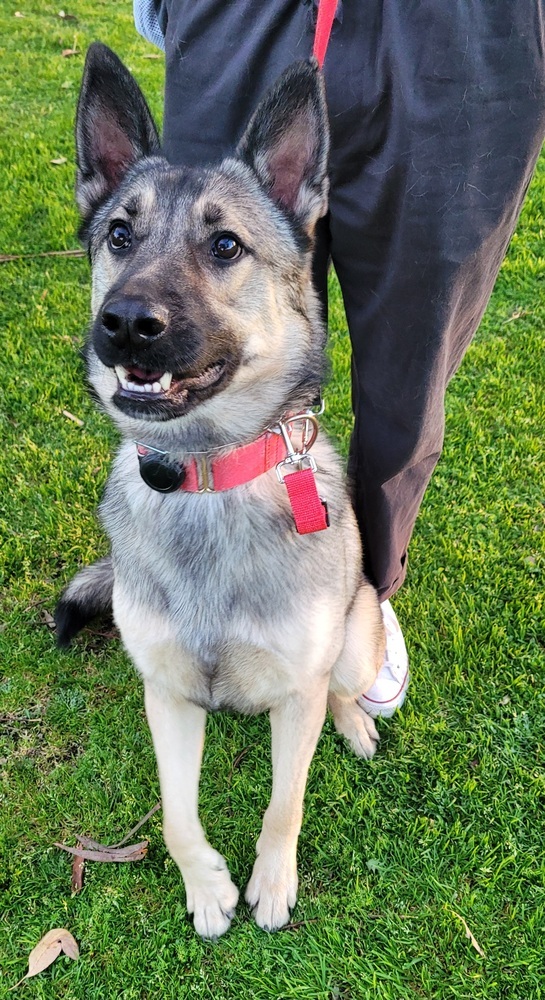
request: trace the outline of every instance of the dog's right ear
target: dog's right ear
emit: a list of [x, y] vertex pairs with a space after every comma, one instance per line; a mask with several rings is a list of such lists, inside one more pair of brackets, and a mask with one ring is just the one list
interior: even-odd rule
[[76, 118], [76, 146], [77, 162], [76, 199], [83, 218], [87, 218], [104, 199], [114, 191], [129, 168], [140, 158], [160, 153], [160, 142], [152, 116], [140, 89], [131, 74], [115, 54], [106, 46], [100, 43], [92, 43], [87, 53]]

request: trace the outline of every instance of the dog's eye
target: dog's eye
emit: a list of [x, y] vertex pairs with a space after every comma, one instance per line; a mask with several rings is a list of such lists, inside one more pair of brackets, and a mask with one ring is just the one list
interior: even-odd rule
[[125, 222], [119, 221], [115, 221], [110, 225], [108, 237], [108, 243], [111, 249], [116, 251], [128, 249], [132, 244], [132, 233], [130, 227]]
[[212, 245], [212, 253], [217, 259], [228, 261], [235, 259], [241, 255], [242, 251], [242, 246], [234, 235], [230, 233], [223, 233], [215, 239]]

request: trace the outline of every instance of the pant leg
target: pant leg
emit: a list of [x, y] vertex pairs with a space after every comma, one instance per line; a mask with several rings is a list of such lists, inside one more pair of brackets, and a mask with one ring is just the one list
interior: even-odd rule
[[292, 61], [309, 58], [312, 47], [312, 8], [301, 0], [234, 0], [165, 0], [167, 18], [165, 43], [166, 69], [163, 141], [165, 154], [171, 162], [193, 165], [220, 159], [233, 150], [261, 97]]
[[[355, 422], [350, 461], [356, 511], [363, 538], [367, 572], [384, 600], [398, 589], [405, 577], [407, 548], [424, 491], [442, 450], [445, 390], [483, 314], [515, 223], [545, 132], [545, 113], [542, 5], [531, 0], [482, 2], [385, 0], [379, 3], [345, 3], [343, 21], [332, 37], [326, 64], [332, 131], [330, 223], [332, 255], [343, 293], [353, 351], [353, 398]], [[371, 34], [374, 60], [358, 74], [363, 34]], [[351, 105], [345, 100], [348, 80], [355, 99]], [[341, 64], [345, 79], [334, 70]]]
[[[353, 348], [353, 385], [355, 424], [350, 461], [356, 511], [366, 551], [366, 570], [384, 598], [396, 591], [405, 577], [407, 548], [421, 500], [442, 447], [445, 390], [481, 318], [514, 225], [544, 135], [542, 0], [346, 0], [334, 25], [325, 68], [332, 137], [330, 218], [320, 235], [320, 277], [329, 245], [341, 284]], [[236, 4], [210, 0], [167, 0], [164, 146], [171, 161], [195, 164], [215, 159], [232, 149], [263, 92], [293, 59], [307, 57], [312, 45], [311, 5], [294, 0], [237, 0]]]

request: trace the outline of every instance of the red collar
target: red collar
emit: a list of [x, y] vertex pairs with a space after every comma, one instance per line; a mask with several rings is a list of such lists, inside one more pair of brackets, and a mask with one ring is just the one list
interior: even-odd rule
[[[267, 431], [256, 440], [249, 444], [237, 447], [228, 452], [214, 457], [213, 453], [198, 453], [187, 457], [179, 468], [183, 471], [183, 480], [174, 488], [188, 492], [197, 493], [225, 491], [247, 483], [273, 468], [286, 457], [287, 452], [286, 445], [280, 432]], [[156, 454], [159, 459], [164, 453], [137, 442], [137, 453], [140, 459]]]
[[[172, 462], [166, 453], [137, 442], [137, 450], [142, 478], [152, 488], [165, 493], [181, 490], [194, 493], [210, 493], [229, 490], [249, 482], [275, 467], [279, 481], [286, 486], [296, 528], [301, 535], [325, 529], [329, 523], [326, 503], [318, 494], [315, 478], [316, 464], [309, 451], [317, 436], [318, 426], [315, 415], [310, 411], [289, 417], [279, 422], [278, 429], [268, 430], [253, 442], [237, 447], [226, 453], [216, 456], [210, 453], [198, 453], [187, 457], [182, 464]], [[292, 441], [292, 427], [301, 422], [303, 427], [300, 449], [296, 450]], [[288, 474], [284, 476], [284, 468]]]

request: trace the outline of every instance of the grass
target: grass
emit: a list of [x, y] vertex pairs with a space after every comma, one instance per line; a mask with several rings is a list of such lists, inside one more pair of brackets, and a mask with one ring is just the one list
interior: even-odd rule
[[[185, 915], [182, 882], [162, 843], [159, 814], [145, 827], [151, 846], [145, 862], [132, 865], [88, 865], [83, 893], [70, 896], [70, 862], [52, 843], [85, 833], [108, 843], [119, 839], [159, 797], [152, 749], [143, 714], [140, 685], [119, 645], [90, 632], [67, 654], [57, 652], [44, 616], [75, 569], [106, 549], [94, 515], [116, 440], [84, 392], [78, 354], [88, 313], [89, 275], [85, 259], [31, 258], [0, 265], [2, 307], [0, 520], [3, 621], [0, 633], [0, 842], [0, 998], [24, 975], [29, 950], [50, 927], [67, 926], [82, 947], [78, 963], [65, 959], [19, 988], [34, 998], [76, 1000], [176, 998], [360, 1000], [539, 1000], [543, 995], [545, 780], [542, 764], [545, 735], [543, 589], [545, 509], [543, 502], [544, 461], [543, 242], [545, 166], [540, 164], [486, 316], [448, 395], [446, 450], [425, 498], [410, 552], [409, 579], [395, 601], [410, 650], [413, 678], [404, 712], [382, 726], [378, 757], [367, 765], [352, 757], [328, 722], [311, 769], [299, 853], [301, 883], [294, 928], [270, 936], [259, 931], [241, 904], [230, 932], [215, 945], [197, 939]], [[78, 22], [63, 20], [52, 3], [28, 0], [20, 10], [9, 0], [1, 11], [0, 122], [4, 136], [0, 165], [1, 251], [20, 254], [75, 247], [72, 125], [82, 57], [62, 57], [62, 50], [101, 38], [117, 49], [137, 75], [157, 114], [161, 105], [162, 64], [133, 30], [129, 3], [82, 0], [74, 7]], [[247, 881], [269, 784], [267, 719], [210, 718], [202, 784], [202, 815], [211, 840], [226, 855], [237, 885]], [[332, 378], [326, 423], [344, 451], [350, 430], [349, 349], [339, 292], [333, 281], [331, 315]], [[465, 921], [485, 955], [465, 937]], [[83, 428], [62, 414], [65, 409], [83, 421]]]

